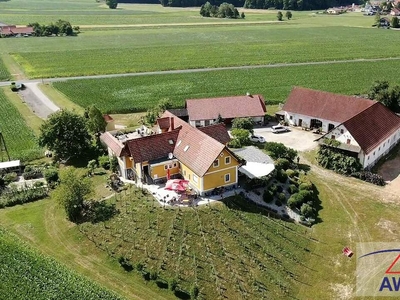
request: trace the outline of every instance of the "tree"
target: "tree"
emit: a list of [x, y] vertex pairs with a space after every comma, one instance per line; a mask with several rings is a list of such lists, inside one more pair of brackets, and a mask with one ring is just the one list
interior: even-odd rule
[[232, 128], [235, 129], [245, 129], [252, 133], [254, 132], [254, 126], [253, 119], [251, 118], [235, 118], [232, 123]]
[[97, 109], [95, 105], [92, 105], [87, 108], [85, 112], [85, 117], [87, 114], [87, 121], [88, 129], [93, 133], [95, 133], [104, 132], [107, 124], [102, 114], [99, 109]]
[[271, 157], [276, 160], [280, 158], [284, 158], [288, 160], [289, 162], [293, 162], [297, 155], [297, 151], [291, 148], [285, 146], [284, 144], [275, 142], [267, 142], [264, 147], [264, 148]]
[[376, 80], [372, 85], [368, 94], [368, 98], [372, 100], [374, 100], [378, 94], [382, 93], [383, 91], [388, 90], [389, 86], [389, 85], [388, 81], [384, 81]]
[[70, 23], [70, 22], [59, 19], [56, 23], [55, 25], [59, 28], [59, 33], [62, 34], [69, 36], [74, 34], [72, 26]]
[[93, 193], [93, 187], [91, 181], [87, 178], [82, 177], [74, 167], [68, 167], [60, 171], [60, 184], [58, 188], [54, 191], [53, 196], [55, 200], [63, 206], [66, 212], [68, 219], [73, 222], [77, 222], [81, 221], [83, 216], [82, 214], [84, 207], [84, 202], [89, 200], [89, 198]]
[[303, 203], [300, 209], [300, 214], [307, 218], [312, 217], [314, 216], [315, 212], [313, 208], [310, 204], [306, 203]]
[[88, 163], [87, 167], [89, 170], [90, 174], [93, 174], [96, 167], [97, 167], [97, 163], [96, 160], [90, 160]]
[[398, 17], [394, 16], [393, 18], [392, 16], [391, 23], [392, 28], [399, 28], [400, 26]]
[[372, 86], [368, 94], [368, 99], [373, 99], [381, 103], [391, 110], [396, 113], [400, 112], [400, 86], [397, 85], [391, 88], [390, 87], [388, 81], [375, 81]]
[[106, 0], [106, 2], [107, 6], [111, 9], [116, 9], [118, 5], [118, 0]]
[[283, 15], [281, 11], [278, 11], [277, 16], [278, 21], [282, 21], [283, 19]]
[[292, 17], [292, 12], [290, 11], [286, 11], [285, 15], [288, 20], [290, 20]]
[[381, 27], [381, 22], [380, 24], [381, 16], [378, 12], [375, 16], [375, 24], [378, 28]]
[[245, 19], [245, 13], [243, 11], [241, 14], [241, 18], [244, 19]]
[[65, 110], [61, 110], [50, 115], [50, 117], [40, 126], [39, 145], [42, 147], [46, 147], [55, 153], [56, 158], [64, 160], [68, 160], [70, 158], [76, 158], [82, 156], [84, 156], [91, 147], [91, 138], [88, 131], [85, 119], [76, 113]]
[[250, 133], [248, 130], [244, 129], [237, 128], [232, 130], [232, 134], [233, 138], [232, 141], [231, 141], [234, 147], [238, 147], [239, 148], [243, 146], [248, 145], [250, 144], [250, 140], [249, 137]]

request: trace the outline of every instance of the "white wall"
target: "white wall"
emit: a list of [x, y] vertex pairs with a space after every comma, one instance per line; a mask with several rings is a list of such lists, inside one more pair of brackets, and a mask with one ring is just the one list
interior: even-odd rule
[[391, 149], [400, 141], [400, 129], [399, 129], [391, 135], [369, 153], [367, 154], [361, 153], [363, 154], [358, 157], [360, 157], [360, 161], [362, 164], [364, 168], [371, 167], [375, 165], [378, 161], [379, 159], [388, 154]]
[[[339, 126], [333, 129], [327, 136], [329, 138], [335, 137], [335, 139], [344, 144], [348, 144], [359, 147], [359, 145], [357, 142], [346, 128], [344, 125], [339, 125]], [[350, 143], [348, 143], [348, 140], [350, 140]]]
[[[323, 119], [319, 119], [317, 118], [295, 113], [285, 112], [285, 121], [290, 125], [295, 126], [299, 126], [299, 122], [300, 118], [302, 121], [302, 125], [300, 126], [304, 127], [309, 128], [311, 123], [311, 119], [317, 119], [321, 121], [322, 123], [322, 131], [324, 132], [328, 132], [328, 125], [332, 123], [335, 127], [339, 125], [341, 123], [329, 120]], [[292, 117], [292, 119], [289, 118]]]

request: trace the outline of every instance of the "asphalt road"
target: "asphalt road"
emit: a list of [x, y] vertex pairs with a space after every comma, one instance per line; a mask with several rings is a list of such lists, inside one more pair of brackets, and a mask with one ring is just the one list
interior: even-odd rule
[[[400, 57], [393, 57], [388, 58], [360, 59], [344, 60], [324, 61], [312, 62], [290, 63], [282, 63], [262, 65], [240, 66], [210, 68], [187, 69], [162, 71], [140, 72], [133, 73], [111, 74], [80, 76], [69, 77], [49, 78], [26, 80], [18, 80], [19, 83], [49, 83], [59, 81], [93, 79], [121, 77], [146, 76], [151, 75], [159, 75], [192, 73], [203, 72], [207, 72], [227, 70], [259, 69], [262, 68], [276, 68], [298, 66], [321, 65], [364, 62], [390, 61], [391, 60], [400, 60]], [[0, 81], [0, 86], [5, 86], [10, 85], [10, 81]]]

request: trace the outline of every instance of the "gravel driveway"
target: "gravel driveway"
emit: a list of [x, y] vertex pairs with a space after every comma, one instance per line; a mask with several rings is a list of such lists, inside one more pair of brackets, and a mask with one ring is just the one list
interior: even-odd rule
[[270, 124], [266, 127], [256, 128], [254, 130], [255, 134], [263, 136], [267, 142], [279, 142], [284, 144], [284, 145], [294, 149], [298, 151], [307, 151], [316, 148], [318, 144], [314, 140], [322, 136], [315, 133], [314, 135], [311, 131], [307, 131], [292, 127], [290, 127], [291, 131], [283, 133], [278, 133], [276, 134], [271, 132], [271, 126], [272, 126], [277, 124]]

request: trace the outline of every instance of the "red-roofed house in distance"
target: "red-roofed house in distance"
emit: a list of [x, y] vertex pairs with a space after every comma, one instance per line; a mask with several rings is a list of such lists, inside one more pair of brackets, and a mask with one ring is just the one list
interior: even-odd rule
[[117, 156], [122, 177], [149, 184], [167, 181], [167, 177], [176, 178], [182, 178], [189, 181], [189, 185], [199, 194], [202, 195], [219, 187], [237, 186], [238, 170], [241, 164], [240, 159], [226, 147], [229, 137], [224, 124], [216, 124], [204, 128], [204, 132], [191, 126], [167, 110], [157, 121], [156, 127], [153, 131], [143, 127], [136, 132], [128, 133], [119, 133], [106, 132], [99, 137], [107, 147], [109, 155]]
[[304, 88], [296, 87], [292, 90], [283, 108], [284, 116], [286, 122], [293, 126], [299, 126], [305, 128], [317, 128], [326, 133], [318, 140], [322, 144], [325, 138], [338, 140], [341, 143], [339, 148], [346, 152], [349, 156], [357, 157], [364, 168], [372, 167], [383, 156], [387, 154], [400, 140], [400, 117], [381, 104], [372, 100], [356, 97], [342, 95], [308, 89]]
[[33, 27], [25, 26], [21, 27], [17, 27], [14, 25], [6, 25], [4, 26], [0, 26], [0, 35], [6, 37], [18, 37], [23, 36], [25, 37], [30, 36], [34, 34], [34, 30]]
[[265, 100], [261, 95], [252, 95], [248, 94], [241, 96], [224, 97], [216, 98], [194, 99], [188, 99], [185, 104], [188, 114], [189, 124], [194, 127], [199, 127], [211, 125], [217, 122], [220, 115], [226, 124], [230, 124], [234, 118], [238, 118], [251, 117], [255, 123], [264, 123], [266, 111]]

